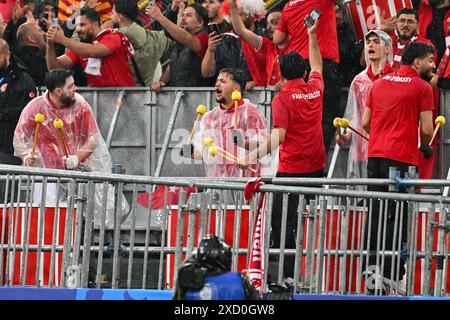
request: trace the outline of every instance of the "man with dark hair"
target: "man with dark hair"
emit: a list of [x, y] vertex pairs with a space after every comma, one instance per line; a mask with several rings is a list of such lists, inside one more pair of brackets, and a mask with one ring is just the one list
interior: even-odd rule
[[[366, 106], [363, 113], [363, 127], [370, 135], [368, 151], [368, 178], [389, 178], [389, 167], [396, 167], [402, 177], [408, 172], [409, 166], [419, 166], [419, 151], [423, 153], [427, 160], [431, 155], [432, 149], [429, 145], [433, 132], [433, 123], [432, 119], [434, 106], [432, 88], [428, 82], [435, 67], [434, 60], [434, 47], [417, 41], [406, 46], [402, 59], [403, 64], [398, 71], [383, 77], [375, 82], [366, 101]], [[366, 231], [370, 223], [370, 231], [365, 243], [370, 240], [368, 271], [375, 266], [379, 270], [383, 270], [381, 275], [397, 283], [405, 273], [403, 266], [406, 258], [401, 256], [400, 270], [395, 270], [391, 275], [391, 266], [392, 260], [391, 256], [386, 256], [383, 266], [376, 265], [376, 259], [377, 240], [385, 236], [386, 250], [395, 250], [391, 244], [400, 242], [402, 246], [398, 250], [406, 249], [407, 233], [407, 216], [405, 211], [401, 212], [398, 219], [395, 213], [395, 203], [391, 201], [388, 205], [388, 216], [386, 222], [377, 214], [372, 214], [371, 219], [366, 220]], [[369, 186], [367, 190], [388, 192], [388, 186]], [[378, 233], [378, 222], [388, 226], [384, 235]], [[375, 200], [371, 212], [378, 213], [379, 203]], [[400, 225], [401, 230], [400, 239], [393, 239], [394, 234], [399, 234], [395, 227]], [[398, 192], [406, 192], [405, 187], [400, 187]], [[398, 271], [400, 278], [394, 279]], [[420, 130], [420, 151], [418, 147], [419, 142], [419, 134]], [[363, 262], [364, 271], [367, 266]], [[402, 220], [402, 224], [397, 222]]]
[[[41, 96], [30, 102], [23, 110], [14, 134], [14, 154], [22, 159], [24, 165], [38, 167], [62, 169], [74, 169], [87, 168], [92, 171], [101, 171], [106, 172], [110, 171], [111, 160], [105, 144], [102, 138], [91, 108], [81, 95], [76, 93], [77, 88], [74, 83], [72, 70], [54, 69], [45, 76], [45, 84], [48, 90]], [[33, 145], [36, 128], [36, 114], [43, 114], [43, 121], [40, 125], [35, 150], [33, 150]], [[57, 130], [55, 120], [62, 120], [61, 127]], [[58, 131], [65, 137], [63, 141]]]
[[[110, 29], [101, 30], [100, 25], [100, 16], [94, 9], [83, 7], [80, 12], [77, 23], [77, 32], [80, 38], [80, 42], [71, 39], [65, 36], [61, 28], [52, 26], [47, 33], [47, 65], [49, 70], [57, 68], [67, 69], [71, 68], [79, 61], [80, 61], [86, 75], [87, 82], [90, 87], [95, 87], [114, 86], [121, 87], [128, 86], [135, 86], [135, 82], [127, 59], [134, 54], [134, 50], [125, 35], [119, 31]], [[56, 58], [54, 43], [59, 43], [63, 45], [68, 49], [66, 53]]]
[[152, 85], [152, 88], [157, 91], [163, 86], [169, 85], [174, 86], [206, 86], [207, 80], [201, 76], [201, 63], [206, 51], [208, 44], [208, 35], [205, 31], [208, 21], [208, 16], [207, 11], [199, 4], [196, 3], [186, 6], [181, 15], [181, 22], [179, 26], [163, 15], [157, 6], [151, 6], [147, 7], [146, 11], [148, 15], [160, 23], [170, 37], [177, 42], [170, 56], [170, 63], [159, 80]]
[[233, 140], [233, 134], [232, 132], [235, 127], [235, 101], [231, 100], [234, 91], [241, 93], [245, 87], [245, 80], [242, 71], [238, 69], [231, 68], [220, 71], [215, 85], [217, 106], [203, 115], [200, 125], [200, 129], [194, 137], [195, 153], [193, 145], [191, 148], [192, 154], [183, 155], [189, 157], [191, 156], [197, 159], [203, 159], [205, 169], [207, 177], [235, 177], [260, 175], [261, 166], [255, 165], [251, 167], [257, 172], [243, 171], [235, 165], [234, 161], [228, 157], [221, 155], [220, 150], [218, 155], [211, 155], [203, 145], [203, 140], [209, 137], [213, 139], [215, 145], [232, 155], [242, 156], [264, 141], [267, 136], [267, 123], [265, 118], [257, 106], [246, 99], [240, 99], [237, 103], [238, 107], [237, 112], [237, 129], [242, 133], [243, 141], [243, 145], [237, 146]]
[[[77, 88], [75, 84], [72, 71], [63, 69], [53, 69], [45, 76], [45, 83], [47, 90], [43, 95], [31, 100], [23, 110], [14, 133], [13, 143], [15, 156], [20, 157], [25, 166], [82, 171], [91, 171], [105, 173], [110, 173], [112, 166], [111, 157], [98, 127], [91, 107], [82, 96], [76, 93]], [[103, 186], [95, 189], [94, 202], [94, 217], [95, 225], [100, 225], [101, 212], [104, 207], [102, 199]], [[56, 198], [56, 184], [47, 184], [46, 203], [52, 203]], [[105, 221], [107, 228], [112, 228], [114, 211], [111, 204], [107, 204], [105, 209], [107, 213]], [[121, 214], [127, 213], [128, 205], [123, 197]], [[34, 199], [39, 197], [42, 186], [36, 185]], [[114, 190], [108, 186], [108, 197], [114, 197]], [[39, 130], [35, 129], [39, 120]]]
[[315, 8], [321, 12], [320, 22], [317, 32], [317, 36], [323, 61], [323, 75], [325, 86], [323, 100], [322, 127], [324, 139], [325, 150], [328, 151], [335, 132], [335, 129], [332, 122], [335, 117], [340, 116], [341, 111], [339, 107], [341, 92], [341, 87], [338, 69], [338, 65], [340, 61], [338, 42], [334, 1], [330, 0], [307, 0], [303, 1], [293, 0], [289, 0], [286, 4], [282, 12], [282, 16], [278, 24], [273, 37], [273, 42], [278, 45], [282, 44], [289, 39], [289, 43], [287, 51], [296, 51], [309, 63], [308, 35], [306, 26], [303, 19]]
[[[19, 63], [10, 52], [8, 43], [4, 40], [0, 38], [0, 130], [0, 163], [17, 165], [20, 164], [20, 159], [15, 157], [12, 142], [15, 128], [19, 119], [20, 114], [27, 103], [35, 97], [35, 85], [32, 79], [26, 72], [26, 68]], [[4, 191], [2, 183], [0, 181], [0, 200], [3, 199]]]
[[164, 53], [174, 43], [164, 33], [164, 31], [154, 31], [146, 30], [135, 22], [138, 17], [139, 11], [137, 4], [129, 0], [116, 0], [113, 10], [112, 21], [119, 26], [119, 30], [127, 36], [135, 51], [135, 55], [131, 61], [132, 68], [135, 78], [135, 80], [138, 85], [150, 87], [153, 82], [160, 79], [154, 79], [155, 71], [158, 66], [160, 58]]
[[[238, 160], [238, 164], [244, 168], [253, 163], [260, 157], [280, 146], [277, 177], [323, 177], [326, 157], [322, 129], [322, 115], [324, 84], [322, 73], [323, 64], [316, 33], [318, 21], [316, 21], [313, 27], [308, 28], [309, 42], [309, 62], [311, 69], [307, 83], [304, 79], [307, 73], [305, 59], [295, 51], [279, 57], [281, 73], [284, 79], [285, 83], [281, 91], [272, 101], [273, 129], [269, 138], [246, 157]], [[291, 249], [295, 248], [297, 217], [297, 211], [299, 199], [298, 195], [289, 194], [286, 233], [286, 248]], [[280, 247], [282, 198], [282, 194], [275, 192], [273, 201], [272, 226], [272, 238], [275, 249]], [[285, 278], [292, 278], [294, 270], [294, 256], [285, 256], [284, 273]]]
[[394, 34], [390, 33], [393, 41], [394, 57], [393, 68], [397, 70], [400, 68], [401, 64], [402, 56], [406, 46], [410, 43], [416, 41], [425, 43], [433, 46], [431, 42], [418, 32], [419, 30], [419, 16], [416, 10], [411, 8], [403, 8], [397, 12], [396, 29]]

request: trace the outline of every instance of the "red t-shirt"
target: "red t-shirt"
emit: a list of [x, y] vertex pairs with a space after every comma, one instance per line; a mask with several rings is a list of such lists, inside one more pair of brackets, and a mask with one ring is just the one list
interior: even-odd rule
[[261, 43], [260, 48], [256, 49], [266, 58], [266, 85], [275, 85], [282, 79], [281, 74], [280, 67], [278, 61], [278, 56], [286, 52], [287, 46], [283, 45], [277, 46], [272, 41], [265, 37], [261, 37]]
[[241, 38], [239, 38], [241, 42], [242, 46], [243, 53], [253, 81], [255, 82], [255, 86], [266, 86], [267, 77], [266, 72], [266, 56], [257, 50]]
[[[88, 84], [91, 87], [109, 87], [107, 86], [122, 87], [135, 86], [135, 82], [128, 59], [127, 50], [123, 44], [122, 39], [119, 33], [112, 32], [105, 34], [101, 33], [95, 38], [93, 43], [100, 43], [106, 46], [110, 52], [110, 54], [101, 58], [101, 66], [100, 71], [101, 75], [98, 76], [85, 73]], [[88, 57], [81, 56], [70, 50], [67, 50], [66, 54], [72, 61], [75, 65], [79, 60], [84, 70], [88, 63]]]
[[209, 39], [208, 34], [204, 32], [197, 33], [199, 34], [193, 35], [199, 39], [201, 45], [201, 49], [197, 54], [202, 60], [205, 55], [208, 47], [208, 43]]
[[273, 126], [286, 129], [285, 141], [280, 145], [278, 172], [289, 173], [311, 173], [325, 168], [325, 152], [322, 129], [322, 114], [324, 83], [321, 73], [315, 72], [311, 72], [307, 83], [302, 79], [289, 80], [283, 87], [280, 93], [273, 99], [272, 104]]
[[324, 59], [331, 59], [339, 63], [339, 53], [337, 35], [335, 11], [334, 2], [330, 0], [290, 0], [285, 6], [282, 12], [282, 16], [277, 26], [277, 30], [289, 34], [290, 36], [288, 52], [292, 51], [296, 51], [306, 59], [309, 59], [309, 39], [306, 26], [303, 19], [311, 12], [313, 8], [317, 8], [321, 13], [318, 24], [317, 31], [317, 36], [321, 54]]
[[434, 110], [433, 93], [431, 85], [420, 78], [416, 71], [409, 66], [403, 65], [399, 70], [394, 73], [387, 75], [375, 82], [370, 92], [366, 102], [367, 107], [371, 109], [370, 136], [369, 142], [368, 157], [376, 157], [385, 158], [418, 166], [419, 162], [418, 135], [419, 117], [420, 112]]

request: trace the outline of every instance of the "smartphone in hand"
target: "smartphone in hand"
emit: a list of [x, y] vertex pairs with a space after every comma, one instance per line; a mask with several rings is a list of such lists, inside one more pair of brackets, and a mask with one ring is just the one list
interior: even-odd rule
[[222, 36], [222, 35], [219, 28], [217, 23], [213, 22], [212, 23], [208, 23], [208, 32], [210, 35], [213, 31], [214, 32], [218, 35]]
[[318, 20], [321, 14], [321, 13], [318, 9], [314, 8], [313, 9], [306, 17], [304, 21], [305, 25], [309, 28], [310, 28], [313, 26], [314, 26], [315, 21]]

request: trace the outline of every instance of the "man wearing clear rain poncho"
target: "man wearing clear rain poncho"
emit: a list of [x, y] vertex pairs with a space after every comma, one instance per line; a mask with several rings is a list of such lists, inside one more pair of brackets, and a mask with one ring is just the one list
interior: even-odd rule
[[[375, 81], [381, 77], [394, 71], [392, 67], [393, 53], [392, 41], [389, 35], [383, 31], [379, 30], [371, 30], [365, 36], [365, 47], [364, 51], [367, 68], [355, 77], [351, 84], [349, 91], [347, 104], [344, 118], [348, 119], [352, 127], [356, 129], [358, 132], [365, 133], [362, 126], [362, 116], [368, 94]], [[351, 142], [348, 158], [347, 173], [347, 178], [367, 178], [367, 159], [368, 141], [361, 136], [348, 132], [344, 134], [338, 133], [336, 137], [336, 143], [341, 146], [347, 141]], [[366, 188], [361, 186], [357, 188]]]
[[[81, 95], [77, 94], [72, 72], [68, 70], [55, 69], [46, 74], [45, 83], [48, 90], [42, 95], [29, 102], [22, 112], [17, 126], [15, 130], [13, 141], [15, 156], [20, 157], [26, 166], [47, 168], [110, 173], [112, 165], [111, 157], [99, 130], [90, 106]], [[108, 229], [113, 226], [114, 208], [114, 189], [109, 186], [108, 195], [107, 214], [105, 224]], [[96, 184], [95, 201], [95, 224], [98, 225], [101, 212], [103, 192], [102, 186]], [[48, 184], [47, 192], [46, 205], [51, 205], [55, 201], [56, 191], [56, 185]], [[122, 206], [123, 215], [128, 211], [128, 205], [124, 199]], [[38, 122], [39, 126], [35, 148], [33, 148], [36, 129]], [[40, 198], [40, 190], [34, 195], [38, 202]]]

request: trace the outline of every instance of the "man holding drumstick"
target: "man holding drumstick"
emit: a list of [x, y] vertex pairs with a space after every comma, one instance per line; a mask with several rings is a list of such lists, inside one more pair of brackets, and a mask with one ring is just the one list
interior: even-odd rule
[[[235, 166], [236, 157], [244, 156], [249, 150], [253, 150], [266, 139], [268, 132], [266, 119], [259, 109], [247, 99], [242, 99], [241, 93], [245, 85], [244, 75], [242, 71], [234, 68], [227, 68], [220, 71], [215, 85], [217, 106], [203, 115], [200, 125], [200, 130], [194, 135], [193, 144], [190, 148], [183, 148], [183, 156], [188, 157], [192, 156], [197, 159], [203, 159], [205, 169], [207, 177], [235, 177], [261, 175], [260, 166], [255, 164], [250, 170], [242, 170]], [[235, 131], [242, 136], [241, 143], [235, 141], [234, 136]], [[209, 151], [208, 145], [212, 145], [219, 151], [217, 155]], [[261, 163], [263, 167], [271, 165], [270, 159], [266, 158]], [[204, 144], [206, 138], [211, 138], [213, 142]], [[191, 155], [184, 154], [186, 149], [192, 151]]]
[[[111, 172], [111, 158], [99, 130], [90, 106], [81, 95], [77, 94], [71, 70], [56, 69], [49, 72], [44, 80], [48, 90], [42, 95], [29, 102], [22, 112], [15, 132], [13, 141], [15, 155], [21, 158], [25, 165], [39, 167], [61, 169], [76, 169], [81, 170]], [[38, 125], [40, 130], [35, 130]]]

